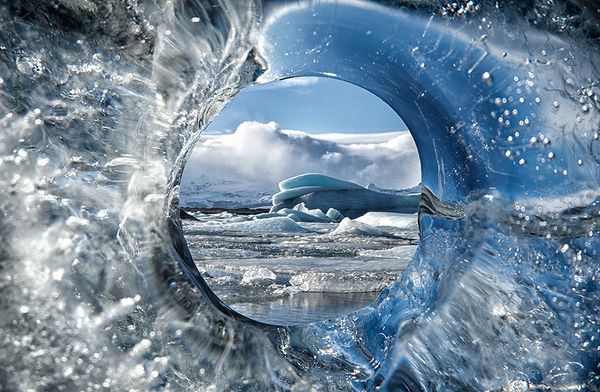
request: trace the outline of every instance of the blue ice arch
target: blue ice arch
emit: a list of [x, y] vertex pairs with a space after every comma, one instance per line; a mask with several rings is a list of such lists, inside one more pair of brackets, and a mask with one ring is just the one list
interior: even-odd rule
[[[600, 382], [599, 191], [600, 169], [598, 11], [585, 1], [542, 1], [525, 8], [521, 2], [372, 2], [354, 1], [278, 2], [231, 1], [107, 2], [58, 0], [54, 2], [16, 2], [1, 8], [0, 59], [1, 187], [0, 208], [1, 335], [6, 340], [0, 355], [0, 389], [73, 389], [98, 388], [173, 390], [524, 390], [597, 389]], [[242, 87], [277, 79], [313, 75], [337, 78], [367, 89], [387, 103], [406, 122], [420, 151], [423, 185], [419, 210], [420, 245], [405, 273], [370, 306], [341, 318], [300, 326], [266, 325], [235, 313], [210, 291], [193, 263], [177, 218], [178, 185], [185, 161], [202, 129]]]

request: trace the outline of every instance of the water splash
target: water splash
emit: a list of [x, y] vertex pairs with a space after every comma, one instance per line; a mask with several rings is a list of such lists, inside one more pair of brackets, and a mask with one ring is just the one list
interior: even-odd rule
[[[540, 388], [593, 390], [599, 383], [599, 193], [598, 11], [584, 2], [539, 2], [531, 11], [518, 4], [414, 2], [401, 9], [355, 1], [292, 4], [218, 1], [166, 2], [105, 2], [59, 0], [52, 5], [22, 1], [2, 8], [0, 39], [0, 183], [1, 330], [0, 381], [1, 389], [240, 389], [259, 390], [282, 389], [519, 390]], [[412, 132], [422, 158], [424, 191], [420, 215], [421, 243], [407, 271], [368, 308], [334, 320], [297, 327], [268, 326], [237, 315], [212, 294], [196, 270], [174, 215], [182, 167], [200, 131], [238, 90], [253, 82], [300, 75], [325, 75], [358, 84], [379, 96], [401, 115]]]

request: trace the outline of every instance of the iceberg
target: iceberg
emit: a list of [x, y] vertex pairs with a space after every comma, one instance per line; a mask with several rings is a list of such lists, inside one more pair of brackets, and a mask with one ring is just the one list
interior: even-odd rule
[[411, 228], [415, 229], [418, 223], [416, 214], [406, 214], [390, 212], [367, 212], [367, 213], [355, 219], [356, 221], [368, 224], [372, 226], [390, 226], [405, 229]]
[[333, 236], [345, 234], [361, 235], [378, 236], [385, 236], [389, 234], [367, 223], [364, 223], [357, 220], [352, 220], [346, 217], [340, 223], [337, 228], [329, 234]]
[[307, 173], [292, 177], [282, 181], [278, 184], [280, 191], [284, 191], [306, 187], [311, 187], [313, 186], [322, 188], [346, 190], [347, 189], [364, 189], [364, 187], [349, 181], [342, 180], [334, 177], [316, 173]]
[[325, 213], [332, 207], [344, 216], [351, 218], [356, 218], [370, 211], [377, 211], [407, 213], [417, 213], [420, 199], [420, 193], [405, 194], [385, 193], [367, 189], [357, 184], [325, 175], [313, 173], [307, 173], [287, 179], [279, 183], [280, 192], [273, 196], [271, 212], [275, 212], [301, 204], [312, 210], [317, 209]]

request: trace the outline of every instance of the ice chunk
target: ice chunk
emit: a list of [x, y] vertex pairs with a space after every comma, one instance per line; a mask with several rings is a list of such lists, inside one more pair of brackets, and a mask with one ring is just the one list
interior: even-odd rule
[[327, 217], [331, 220], [336, 222], [340, 222], [344, 217], [344, 215], [342, 214], [337, 210], [333, 208], [329, 208], [326, 214]]
[[297, 222], [309, 222], [324, 223], [328, 223], [332, 221], [329, 218], [323, 214], [324, 218], [316, 215], [305, 212], [299, 211], [292, 209], [286, 209], [288, 208], [278, 211], [278, 215], [279, 214], [283, 215]]
[[304, 203], [299, 203], [293, 207], [294, 210], [299, 211], [310, 214], [322, 219], [327, 220], [327, 215], [323, 213], [324, 212], [319, 209], [307, 209]]
[[291, 286], [288, 290], [291, 292], [297, 291], [304, 292], [331, 292], [350, 293], [378, 291], [383, 289], [397, 277], [397, 273], [387, 273], [363, 271], [359, 273], [351, 274], [343, 274], [332, 272], [316, 272], [310, 271], [297, 274], [291, 277], [290, 282]]
[[416, 228], [417, 224], [417, 214], [408, 214], [384, 212], [369, 212], [355, 219], [355, 221], [366, 223], [372, 226], [391, 226], [401, 228]]
[[210, 231], [219, 232], [236, 232], [269, 233], [310, 233], [311, 231], [304, 228], [299, 225], [290, 218], [282, 216], [255, 219], [247, 221], [239, 222], [226, 223], [218, 225], [213, 224]]
[[244, 272], [241, 283], [244, 285], [265, 285], [273, 283], [276, 279], [276, 275], [270, 270], [266, 268], [257, 266], [253, 266]]
[[337, 228], [330, 233], [330, 235], [337, 235], [348, 234], [361, 235], [380, 236], [384, 236], [389, 235], [381, 230], [366, 223], [361, 222], [354, 220], [352, 220], [346, 217], [340, 223]]

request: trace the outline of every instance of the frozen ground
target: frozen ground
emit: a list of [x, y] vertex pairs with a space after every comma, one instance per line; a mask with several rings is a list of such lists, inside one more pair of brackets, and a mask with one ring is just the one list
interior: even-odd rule
[[326, 319], [369, 305], [387, 285], [397, 279], [415, 250], [418, 237], [416, 214], [380, 213], [370, 214], [355, 220], [344, 219], [341, 223], [331, 222], [303, 222], [296, 218], [275, 214], [262, 214], [254, 216], [243, 216], [229, 213], [213, 214], [196, 213], [197, 221], [187, 220], [183, 223], [188, 245], [197, 264], [213, 291], [232, 308], [257, 320], [285, 324], [294, 324]]

